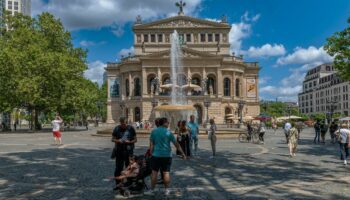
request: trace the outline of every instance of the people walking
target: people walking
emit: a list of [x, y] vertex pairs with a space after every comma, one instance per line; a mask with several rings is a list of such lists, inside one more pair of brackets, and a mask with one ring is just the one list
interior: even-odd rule
[[289, 137], [288, 134], [289, 136], [289, 131], [291, 128], [292, 127], [290, 122], [288, 121], [287, 121], [284, 126], [284, 133], [286, 138], [286, 142], [288, 145]]
[[302, 121], [298, 121], [296, 124], [296, 126], [298, 133], [298, 140], [300, 140], [300, 136], [304, 126], [304, 123]]
[[322, 125], [320, 127], [321, 135], [321, 143], [324, 144], [325, 144], [325, 136], [328, 130], [328, 125], [324, 122], [320, 124]]
[[291, 157], [296, 156], [297, 147], [298, 141], [298, 132], [297, 128], [296, 128], [294, 123], [292, 123], [292, 125], [290, 126], [292, 126], [289, 130], [288, 136], [288, 140], [289, 152]]
[[319, 120], [317, 120], [317, 121], [314, 125], [315, 135], [314, 142], [316, 145], [316, 140], [317, 138], [317, 142], [320, 143], [320, 137], [321, 125]]
[[196, 116], [192, 115], [190, 116], [190, 120], [187, 125], [190, 130], [191, 134], [190, 141], [190, 147], [192, 151], [192, 155], [195, 156], [197, 154], [198, 148], [198, 143], [199, 127], [197, 123], [195, 121], [195, 117]]
[[[116, 177], [120, 176], [123, 169], [129, 165], [129, 156], [133, 156], [134, 146], [137, 141], [136, 131], [135, 130], [131, 125], [127, 125], [126, 120], [124, 117], [120, 118], [120, 125], [116, 126], [113, 131], [112, 136], [112, 140], [115, 144], [111, 157], [116, 160], [116, 163], [114, 175]], [[121, 180], [116, 180], [116, 185], [118, 185], [120, 181]], [[115, 188], [115, 190], [117, 189], [119, 188]]]
[[[190, 143], [190, 131], [186, 125], [186, 121], [184, 120], [182, 121], [180, 121], [179, 124], [178, 128], [175, 131], [176, 136], [177, 134], [177, 142], [180, 144], [181, 148], [187, 157], [191, 156]], [[177, 155], [182, 155], [180, 151], [177, 151]]]
[[330, 126], [329, 128], [331, 139], [331, 143], [334, 144], [335, 144], [336, 140], [336, 135], [335, 133], [338, 129], [338, 124], [333, 121]]
[[264, 144], [264, 136], [266, 131], [266, 127], [265, 123], [261, 121], [259, 125], [259, 130], [258, 128], [259, 132], [259, 139], [262, 144]]
[[341, 160], [344, 162], [344, 165], [347, 165], [347, 158], [349, 155], [349, 146], [350, 130], [348, 129], [346, 124], [342, 124], [340, 129], [338, 133], [338, 140], [340, 147]]
[[247, 123], [246, 127], [247, 125], [248, 138], [247, 139], [249, 143], [252, 137], [253, 132], [253, 128], [251, 124], [251, 122], [247, 122]]
[[208, 139], [210, 140], [211, 144], [212, 152], [212, 156], [209, 158], [214, 158], [216, 155], [216, 140], [217, 142], [216, 131], [217, 129], [214, 119], [210, 119], [210, 125], [207, 129]]
[[151, 164], [152, 171], [151, 180], [151, 189], [144, 194], [150, 195], [154, 195], [154, 190], [157, 183], [157, 179], [159, 171], [163, 172], [163, 181], [165, 188], [165, 196], [170, 194], [169, 188], [170, 180], [170, 172], [172, 161], [172, 157], [171, 142], [175, 146], [178, 151], [180, 151], [184, 159], [186, 159], [186, 156], [182, 150], [179, 143], [176, 140], [174, 135], [168, 130], [169, 124], [167, 118], [161, 118], [159, 121], [159, 127], [152, 130], [150, 138], [150, 149], [152, 153]]
[[61, 132], [60, 133], [61, 125], [63, 122], [63, 121], [59, 114], [57, 113], [55, 118], [52, 122], [52, 127], [53, 127], [52, 131], [53, 131], [54, 142], [56, 142], [53, 144], [58, 145], [62, 145]]

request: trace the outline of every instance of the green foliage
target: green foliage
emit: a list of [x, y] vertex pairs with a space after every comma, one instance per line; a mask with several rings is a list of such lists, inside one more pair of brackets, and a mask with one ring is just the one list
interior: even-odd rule
[[61, 22], [52, 15], [48, 13], [44, 13], [33, 19], [30, 17], [19, 14], [11, 16], [8, 12], [3, 19], [7, 27], [1, 28], [0, 45], [0, 111], [11, 111], [15, 108], [25, 107], [30, 110], [33, 110], [35, 122], [37, 123], [39, 113], [45, 113], [46, 116], [50, 116], [50, 113], [58, 111], [68, 118], [72, 115], [83, 113], [87, 116], [96, 115], [97, 111], [96, 101], [102, 99], [98, 85], [84, 78], [83, 73], [87, 69], [86, 60], [87, 53], [84, 49], [74, 47], [70, 33], [65, 30]]
[[[270, 116], [272, 117], [276, 117], [287, 116], [289, 115], [288, 107], [288, 104], [283, 102], [267, 102], [269, 103], [263, 102], [265, 103], [261, 103], [260, 106], [261, 113], [265, 113]], [[299, 113], [298, 108], [294, 108], [293, 106], [290, 111], [290, 115], [294, 115], [299, 116]], [[265, 112], [265, 108], [266, 106], [266, 110]]]
[[334, 33], [334, 35], [327, 39], [327, 43], [324, 47], [325, 49], [330, 55], [335, 57], [334, 59], [334, 63], [335, 67], [339, 70], [341, 76], [346, 80], [350, 80], [350, 25], [350, 18], [349, 16], [348, 22], [349, 24], [347, 28], [342, 31]]

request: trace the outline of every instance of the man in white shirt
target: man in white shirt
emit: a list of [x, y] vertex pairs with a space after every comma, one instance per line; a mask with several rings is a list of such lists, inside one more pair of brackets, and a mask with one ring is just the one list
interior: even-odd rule
[[284, 126], [284, 131], [286, 139], [286, 141], [287, 145], [289, 141], [288, 140], [289, 131], [291, 128], [292, 127], [289, 121], [287, 121]]
[[350, 130], [348, 129], [346, 124], [342, 124], [338, 134], [338, 141], [340, 145], [341, 160], [344, 162], [344, 165], [347, 165], [347, 159], [349, 155], [349, 149], [348, 145], [350, 133]]
[[55, 141], [55, 145], [60, 145], [62, 144], [61, 135], [60, 129], [61, 125], [63, 122], [62, 118], [57, 114], [55, 118], [52, 122], [53, 132], [53, 136]]

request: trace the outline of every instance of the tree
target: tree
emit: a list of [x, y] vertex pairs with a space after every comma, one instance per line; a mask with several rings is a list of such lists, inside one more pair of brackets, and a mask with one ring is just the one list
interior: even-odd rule
[[32, 119], [35, 125], [33, 128], [40, 129], [38, 118], [40, 112], [62, 111], [70, 107], [73, 110], [81, 109], [81, 99], [86, 97], [82, 93], [89, 86], [83, 76], [83, 72], [87, 69], [86, 62], [86, 56], [87, 52], [80, 48], [74, 48], [71, 36], [69, 32], [65, 30], [61, 22], [52, 15], [48, 13], [44, 13], [33, 19], [29, 17], [18, 14], [12, 16], [6, 12], [4, 19], [5, 26], [1, 29], [0, 44], [0, 111], [9, 111], [15, 108], [24, 107], [28, 109], [32, 115]]
[[331, 56], [334, 56], [334, 63], [335, 67], [339, 70], [341, 76], [346, 80], [350, 80], [350, 25], [350, 18], [349, 16], [348, 23], [348, 27], [342, 31], [334, 33], [334, 35], [327, 39], [327, 43], [324, 48]]

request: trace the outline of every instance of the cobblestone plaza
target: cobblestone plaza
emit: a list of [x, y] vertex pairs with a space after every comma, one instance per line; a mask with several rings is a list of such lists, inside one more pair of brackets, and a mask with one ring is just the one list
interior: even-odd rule
[[[289, 158], [287, 146], [284, 141], [284, 135], [280, 129], [276, 134], [268, 131], [265, 145], [239, 143], [236, 139], [224, 136], [218, 138], [218, 156], [214, 159], [209, 159], [210, 149], [208, 140], [204, 137], [200, 139], [200, 152], [198, 157], [188, 160], [174, 159], [172, 170], [171, 196], [167, 199], [348, 199], [350, 194], [349, 182], [350, 183], [349, 167], [344, 167], [338, 157], [338, 146], [329, 144], [323, 145], [312, 145], [313, 134], [311, 129], [303, 132], [298, 154], [296, 158]], [[114, 161], [110, 159], [111, 150], [113, 145], [108, 137], [94, 137], [91, 131], [85, 132], [63, 132], [63, 139], [64, 145], [59, 147], [51, 145], [52, 141], [51, 133], [21, 134], [0, 134], [0, 199], [117, 199], [122, 198], [113, 192], [114, 183], [105, 179], [113, 175], [114, 167]], [[148, 146], [148, 139], [140, 136], [136, 148], [136, 154], [142, 154]], [[162, 199], [162, 194], [155, 197], [138, 196], [132, 199]]]

